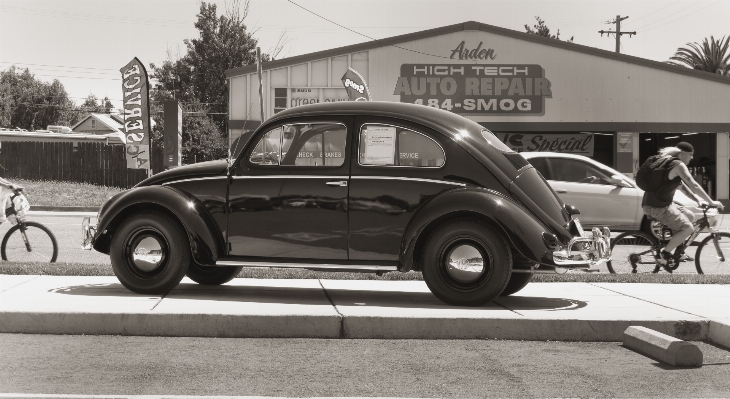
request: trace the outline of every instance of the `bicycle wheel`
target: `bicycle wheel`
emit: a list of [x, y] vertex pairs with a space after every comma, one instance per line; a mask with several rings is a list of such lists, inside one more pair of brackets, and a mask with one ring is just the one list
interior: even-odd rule
[[24, 222], [25, 230], [25, 236], [29, 245], [27, 245], [20, 224], [13, 226], [6, 234], [0, 246], [0, 254], [5, 261], [22, 262], [55, 262], [58, 254], [58, 247], [56, 239], [52, 232], [46, 227], [38, 222]]
[[656, 238], [644, 232], [637, 231], [635, 232], [624, 232], [613, 239], [611, 246], [612, 251], [611, 260], [607, 262], [608, 272], [621, 274], [626, 273], [653, 273], [656, 267], [655, 248], [657, 242]]
[[698, 246], [695, 257], [695, 264], [698, 274], [730, 274], [730, 233], [714, 233], [717, 238], [717, 243], [713, 238], [712, 234], [708, 235]]

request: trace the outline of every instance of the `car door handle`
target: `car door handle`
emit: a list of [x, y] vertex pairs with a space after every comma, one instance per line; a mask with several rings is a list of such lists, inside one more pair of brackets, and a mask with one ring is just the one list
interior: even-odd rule
[[326, 182], [326, 185], [331, 186], [347, 187], [347, 182], [346, 180], [344, 181], [330, 181]]
[[567, 190], [565, 189], [560, 188], [556, 188], [555, 191], [557, 193], [567, 193]]

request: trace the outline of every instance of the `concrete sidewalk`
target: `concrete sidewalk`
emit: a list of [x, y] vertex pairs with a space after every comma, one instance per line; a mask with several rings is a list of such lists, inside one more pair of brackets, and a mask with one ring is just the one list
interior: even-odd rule
[[690, 340], [706, 340], [714, 322], [720, 327], [730, 325], [730, 285], [621, 284], [617, 283], [532, 283], [515, 296], [501, 298], [481, 308], [452, 307], [440, 302], [421, 281], [313, 280], [262, 280], [238, 278], [221, 287], [200, 286], [187, 279], [165, 297], [137, 295], [124, 288], [114, 277], [27, 276], [0, 275], [0, 333], [92, 334], [219, 337], [271, 337], [421, 339], [460, 339], [487, 338], [525, 340], [594, 341], [621, 341], [624, 330], [630, 325], [644, 326], [681, 339]]

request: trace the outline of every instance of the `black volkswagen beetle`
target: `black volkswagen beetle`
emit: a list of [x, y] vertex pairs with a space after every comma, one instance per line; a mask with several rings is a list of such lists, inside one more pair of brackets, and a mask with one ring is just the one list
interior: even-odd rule
[[296, 107], [278, 113], [253, 132], [235, 160], [204, 162], [162, 172], [111, 198], [101, 208], [96, 226], [88, 226], [87, 246], [110, 255], [113, 269], [122, 284], [138, 294], [164, 294], [176, 287], [185, 275], [199, 284], [220, 285], [233, 279], [243, 267], [301, 268], [314, 270], [369, 272], [421, 271], [431, 292], [447, 304], [477, 306], [521, 290], [535, 273], [555, 272], [592, 267], [610, 258], [609, 232], [606, 228], [584, 232], [571, 205], [564, 205], [542, 177], [521, 155], [512, 151], [483, 126], [455, 114], [426, 106], [386, 102], [336, 102]]

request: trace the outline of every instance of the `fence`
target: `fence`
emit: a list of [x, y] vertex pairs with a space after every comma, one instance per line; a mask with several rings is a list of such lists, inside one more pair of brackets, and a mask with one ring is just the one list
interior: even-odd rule
[[[87, 183], [98, 185], [128, 188], [147, 178], [147, 170], [127, 169], [124, 145], [106, 145], [102, 143], [86, 143], [52, 142], [6, 142], [1, 142], [0, 153], [0, 176], [7, 178], [18, 178], [32, 180], [42, 180], [65, 181]], [[162, 171], [162, 155], [160, 151], [152, 154], [151, 163], [155, 172]]]

